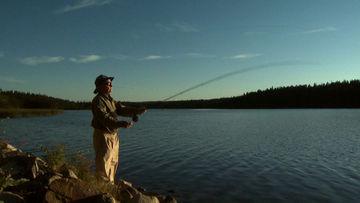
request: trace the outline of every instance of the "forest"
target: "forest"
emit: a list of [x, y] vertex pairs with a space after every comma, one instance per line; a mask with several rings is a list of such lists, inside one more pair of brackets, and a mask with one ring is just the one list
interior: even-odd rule
[[44, 95], [39, 94], [27, 93], [16, 91], [2, 91], [0, 88], [0, 109], [14, 109], [18, 108], [31, 109], [62, 109], [69, 110], [86, 109], [90, 109], [90, 102], [77, 102], [56, 98]]
[[304, 85], [270, 88], [253, 92], [246, 93], [240, 96], [203, 100], [193, 100], [171, 101], [144, 102], [140, 104], [149, 108], [231, 108], [237, 109], [266, 108], [360, 108], [360, 80], [356, 80], [346, 81], [340, 81], [322, 84]]
[[[128, 102], [122, 102], [126, 105], [143, 106], [150, 108], [220, 108], [235, 109], [268, 108], [360, 108], [360, 80], [353, 80], [349, 81], [345, 80], [330, 83], [307, 85], [301, 85], [271, 88], [246, 93], [240, 96], [202, 100], [189, 100], [167, 101]], [[41, 108], [50, 109], [65, 109], [63, 110], [88, 109], [92, 108], [90, 102], [77, 102], [51, 97], [44, 95], [14, 91], [4, 91], [0, 90], [0, 108], [26, 108], [37, 109]]]

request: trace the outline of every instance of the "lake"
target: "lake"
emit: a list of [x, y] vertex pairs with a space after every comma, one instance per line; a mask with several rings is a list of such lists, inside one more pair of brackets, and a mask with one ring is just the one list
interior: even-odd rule
[[[173, 195], [181, 202], [358, 202], [360, 198], [360, 109], [321, 109], [247, 110], [204, 110], [190, 109], [188, 110], [150, 110], [142, 116], [132, 129], [120, 129], [121, 150], [118, 176], [150, 191]], [[39, 146], [50, 146], [63, 143], [69, 153], [81, 152], [93, 161], [94, 155], [92, 144], [92, 130], [90, 126], [91, 111], [66, 111], [62, 114], [48, 117], [5, 119], [0, 121], [0, 139], [4, 139], [25, 151], [39, 154]]]

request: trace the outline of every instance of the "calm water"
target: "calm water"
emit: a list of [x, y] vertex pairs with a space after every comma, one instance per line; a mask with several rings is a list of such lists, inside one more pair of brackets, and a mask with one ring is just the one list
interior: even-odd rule
[[[356, 202], [360, 201], [360, 110], [149, 110], [133, 128], [120, 131], [121, 144], [119, 177], [128, 180], [149, 190], [173, 195], [183, 202]], [[60, 143], [65, 144], [69, 152], [82, 152], [93, 160], [92, 141], [92, 130], [89, 125], [92, 114], [88, 111], [67, 111], [63, 114], [51, 117], [45, 117], [10, 119], [0, 121], [0, 137], [27, 151], [38, 153], [39, 145], [49, 146]]]

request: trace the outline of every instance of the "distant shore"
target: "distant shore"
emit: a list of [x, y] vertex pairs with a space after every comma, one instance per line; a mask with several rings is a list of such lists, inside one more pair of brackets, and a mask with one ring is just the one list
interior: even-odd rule
[[0, 108], [0, 118], [5, 118], [24, 117], [43, 116], [49, 116], [58, 114], [63, 113], [63, 110], [61, 109], [32, 109], [18, 108], [14, 108], [8, 109]]
[[[360, 79], [331, 82], [320, 84], [309, 84], [279, 87], [271, 87], [264, 90], [259, 90], [246, 93], [240, 96], [229, 97], [209, 99], [182, 100], [168, 101], [163, 100], [157, 101], [140, 101], [136, 102], [126, 101], [121, 102], [126, 106], [144, 106], [150, 109], [241, 109], [290, 109], [313, 108], [360, 108]], [[51, 111], [59, 109], [70, 110], [91, 110], [91, 102], [87, 101], [77, 102], [51, 97], [44, 95], [13, 91], [0, 91], [0, 105], [3, 109], [10, 108], [50, 109]]]

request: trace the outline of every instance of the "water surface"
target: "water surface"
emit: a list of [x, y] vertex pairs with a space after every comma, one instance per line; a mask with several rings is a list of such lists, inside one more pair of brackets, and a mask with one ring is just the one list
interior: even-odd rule
[[[328, 202], [357, 202], [360, 198], [360, 110], [346, 109], [308, 109], [306, 110], [149, 110], [132, 129], [120, 130], [121, 147], [118, 177], [128, 180], [149, 190], [176, 196], [182, 202]], [[94, 158], [92, 146], [92, 130], [90, 126], [91, 115], [90, 111], [65, 111], [64, 114], [48, 117], [6, 119], [0, 121], [0, 138], [5, 139], [24, 150], [39, 154], [39, 146], [49, 146], [60, 143], [65, 144], [69, 153], [82, 152], [90, 159]]]

